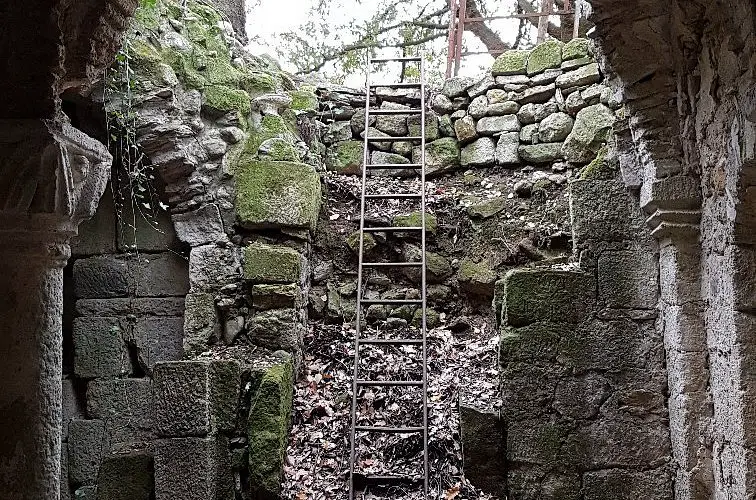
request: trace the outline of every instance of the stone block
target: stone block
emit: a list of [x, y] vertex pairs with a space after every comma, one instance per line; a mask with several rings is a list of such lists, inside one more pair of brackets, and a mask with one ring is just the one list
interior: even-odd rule
[[519, 132], [510, 132], [508, 133], [502, 133], [498, 141], [495, 153], [496, 164], [504, 165], [518, 165], [520, 160], [518, 152], [519, 138]]
[[183, 296], [187, 294], [189, 289], [189, 275], [187, 258], [172, 252], [158, 254], [143, 254], [130, 263], [135, 269], [136, 294], [140, 297], [152, 297]]
[[543, 72], [544, 70], [554, 68], [559, 68], [562, 62], [562, 50], [564, 43], [557, 40], [549, 40], [536, 46], [529, 54], [527, 65], [527, 74], [532, 75]]
[[80, 378], [115, 377], [131, 373], [130, 360], [124, 339], [126, 334], [121, 323], [121, 319], [113, 317], [80, 317], [73, 320], [74, 372]]
[[153, 410], [151, 384], [149, 379], [140, 379], [133, 378], [111, 380], [95, 379], [88, 384], [87, 395], [87, 413], [93, 418], [105, 421], [111, 444], [146, 440], [152, 437]]
[[184, 312], [184, 297], [157, 297], [155, 298], [124, 298], [102, 299], [81, 299], [76, 301], [75, 308], [76, 314], [80, 316], [93, 316], [108, 317], [132, 315], [141, 316], [182, 316]]
[[224, 229], [219, 209], [216, 204], [208, 204], [194, 211], [180, 214], [176, 214], [171, 217], [175, 226], [176, 234], [179, 240], [193, 247], [206, 244], [214, 243], [218, 241], [223, 241], [227, 239]]
[[61, 448], [61, 453], [60, 490], [60, 500], [72, 500], [72, 491], [69, 483], [68, 462], [68, 446], [66, 442], [63, 442]]
[[[700, 252], [697, 245], [684, 246], [676, 245], [665, 245], [659, 249], [659, 282], [661, 299], [667, 304], [680, 306], [692, 303], [701, 298], [700, 264]], [[745, 283], [742, 288], [747, 289]]]
[[573, 458], [569, 456], [569, 452], [564, 449], [564, 444], [573, 430], [572, 425], [558, 420], [552, 420], [548, 417], [540, 417], [516, 422], [507, 422], [506, 431], [507, 450], [506, 455], [509, 462], [522, 463], [547, 467], [557, 471], [567, 471], [574, 470]]
[[153, 395], [155, 403], [155, 427], [158, 434], [169, 437], [205, 436], [217, 432], [228, 432], [234, 429], [240, 379], [240, 369], [238, 363], [234, 361], [212, 360], [214, 361], [181, 361], [156, 364], [153, 382]]
[[303, 283], [306, 275], [306, 267], [304, 257], [294, 249], [289, 247], [268, 245], [257, 243], [244, 248], [243, 266], [245, 279], [255, 283]]
[[97, 500], [97, 491], [96, 486], [84, 486], [75, 490], [74, 497], [75, 500]]
[[290, 360], [267, 369], [263, 375], [259, 386], [253, 397], [248, 422], [249, 462], [250, 485], [253, 492], [261, 498], [278, 498], [288, 437], [288, 429], [291, 416], [294, 378], [292, 361]]
[[156, 442], [156, 451], [154, 460], [155, 500], [200, 500], [232, 497], [223, 495], [224, 482], [221, 481], [224, 462], [224, 441], [213, 438], [186, 437], [180, 438], [163, 439]]
[[154, 483], [154, 460], [152, 454], [147, 452], [132, 452], [123, 454], [112, 454], [104, 458], [101, 465], [97, 481], [97, 500], [149, 500], [153, 499]]
[[62, 381], [62, 441], [65, 442], [68, 438], [68, 428], [69, 422], [73, 419], [82, 419], [86, 418], [85, 382], [75, 379], [65, 377]]
[[557, 473], [550, 471], [546, 468], [526, 465], [518, 466], [510, 464], [507, 473], [507, 483], [509, 498], [516, 499], [565, 500], [582, 500], [580, 473]]
[[302, 302], [302, 292], [301, 287], [297, 284], [257, 284], [252, 286], [251, 294], [254, 309], [262, 310], [282, 308], [298, 308]]
[[77, 299], [86, 298], [101, 298], [124, 297], [128, 295], [129, 272], [126, 260], [112, 256], [97, 256], [88, 258], [76, 260], [73, 265], [74, 294]]
[[583, 419], [590, 419], [596, 417], [611, 391], [611, 387], [608, 380], [599, 374], [589, 372], [578, 376], [561, 378], [554, 391], [553, 408], [562, 416], [576, 420]]
[[241, 259], [240, 254], [241, 250], [237, 247], [220, 247], [213, 245], [205, 245], [192, 248], [190, 253], [189, 266], [191, 292], [213, 292], [225, 285], [237, 282], [241, 275]]
[[505, 498], [506, 473], [505, 452], [505, 443], [502, 424], [497, 414], [488, 412], [483, 412], [471, 407], [460, 405], [460, 425], [463, 450], [465, 476], [476, 487], [485, 492], [500, 498]]
[[610, 308], [651, 309], [656, 307], [658, 300], [658, 277], [656, 256], [649, 247], [630, 250], [608, 251], [599, 255], [597, 264], [598, 290], [599, 302]]
[[508, 50], [498, 56], [491, 69], [492, 76], [525, 75], [527, 71], [527, 61], [531, 51], [521, 50]]
[[200, 353], [206, 350], [209, 345], [219, 340], [221, 336], [219, 318], [215, 305], [214, 296], [209, 293], [191, 293], [186, 296], [186, 307], [184, 317], [184, 326], [183, 349], [186, 354], [191, 355]]
[[[149, 209], [130, 203], [131, 193], [126, 193], [126, 201], [123, 205], [122, 219], [129, 222], [119, 224], [119, 230], [117, 236], [118, 249], [123, 252], [159, 252], [177, 248], [177, 241], [172, 221], [168, 212], [155, 207]], [[133, 207], [137, 208], [136, 213], [133, 212]]]
[[511, 115], [490, 116], [484, 117], [477, 121], [476, 126], [476, 130], [479, 134], [486, 135], [492, 135], [504, 132], [519, 132], [521, 128], [521, 125], [516, 115], [510, 114]]
[[550, 366], [539, 366], [530, 363], [516, 362], [510, 362], [502, 365], [501, 370], [501, 386], [502, 402], [501, 415], [502, 419], [511, 422], [526, 420], [553, 413], [552, 405], [556, 388], [559, 381], [567, 372], [562, 368], [556, 365]]
[[138, 352], [138, 359], [142, 366], [152, 369], [155, 363], [163, 361], [173, 361], [181, 359], [183, 355], [183, 349], [184, 317], [153, 317], [151, 318], [140, 318], [136, 323], [134, 330], [134, 338]]
[[579, 247], [588, 241], [633, 241], [643, 244], [650, 243], [649, 233], [645, 226], [644, 217], [636, 200], [632, 198], [621, 181], [585, 180], [576, 180], [570, 183], [570, 213], [573, 230], [574, 244]]
[[520, 270], [510, 271], [505, 278], [504, 318], [507, 325], [514, 326], [521, 326], [540, 321], [547, 321], [577, 323], [585, 319], [595, 306], [596, 294], [596, 281], [592, 274], [580, 272], [543, 269], [545, 270]]
[[117, 219], [111, 191], [108, 187], [99, 202], [94, 217], [81, 223], [78, 229], [78, 234], [71, 241], [71, 252], [73, 257], [86, 255], [116, 253], [116, 235]]
[[321, 203], [321, 188], [319, 176], [312, 166], [292, 162], [251, 161], [240, 163], [235, 177], [237, 198], [235, 204], [239, 222], [248, 229], [270, 227], [290, 227], [307, 228], [314, 232]]
[[98, 472], [102, 458], [109, 452], [109, 440], [106, 430], [105, 423], [101, 420], [72, 420], [69, 425], [68, 462], [68, 476], [71, 483], [76, 487], [96, 484]]
[[255, 344], [273, 350], [281, 349], [290, 352], [298, 352], [301, 348], [304, 331], [304, 325], [297, 310], [291, 309], [272, 309], [274, 310], [261, 311], [248, 318], [246, 325], [250, 339]]
[[593, 160], [611, 135], [616, 118], [614, 112], [602, 104], [596, 104], [584, 108], [578, 111], [572, 130], [564, 142], [562, 152], [565, 160], [575, 163], [588, 163]]

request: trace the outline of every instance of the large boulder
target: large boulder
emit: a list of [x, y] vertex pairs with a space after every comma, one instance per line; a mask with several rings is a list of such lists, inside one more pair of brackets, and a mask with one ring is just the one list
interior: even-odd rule
[[[427, 176], [438, 175], [452, 171], [460, 167], [460, 150], [458, 142], [453, 138], [449, 137], [445, 137], [426, 144], [425, 168]], [[413, 152], [413, 163], [419, 163], [420, 149], [416, 148]]]
[[532, 75], [543, 72], [544, 70], [554, 68], [559, 68], [562, 62], [562, 51], [563, 43], [556, 40], [548, 40], [534, 48], [529, 55], [527, 63], [527, 74]]
[[587, 163], [594, 159], [611, 134], [615, 118], [614, 112], [603, 104], [597, 104], [582, 109], [577, 114], [573, 128], [562, 146], [562, 154], [565, 160], [575, 163]]
[[562, 155], [562, 143], [556, 142], [558, 143], [543, 143], [519, 146], [518, 151], [520, 158], [526, 162], [538, 164], [551, 162], [561, 157]]
[[364, 142], [353, 140], [338, 142], [335, 146], [329, 149], [326, 159], [326, 165], [328, 169], [343, 174], [349, 174], [356, 175], [361, 174], [364, 160]]
[[[407, 115], [381, 115], [376, 117], [376, 123], [375, 127], [379, 130], [393, 136], [405, 136], [408, 134], [407, 119]], [[405, 110], [410, 109], [409, 106], [389, 102], [385, 102], [381, 105], [381, 109], [392, 110]]]

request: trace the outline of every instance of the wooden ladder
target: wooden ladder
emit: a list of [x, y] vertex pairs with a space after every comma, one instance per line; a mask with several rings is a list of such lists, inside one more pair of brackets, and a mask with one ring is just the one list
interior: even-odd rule
[[[352, 395], [350, 441], [350, 500], [354, 500], [360, 483], [366, 485], [421, 484], [426, 499], [429, 491], [428, 419], [427, 390], [428, 386], [427, 363], [426, 298], [426, 246], [425, 137], [426, 115], [425, 70], [423, 57], [368, 58], [365, 115], [363, 169], [362, 177], [358, 262], [358, 272], [354, 372]], [[422, 461], [422, 475], [357, 475], [356, 437], [358, 432], [365, 433], [421, 434], [423, 450]], [[422, 425], [398, 427], [358, 425], [358, 402], [360, 390], [368, 387], [416, 387], [421, 389]], [[422, 375], [420, 380], [369, 380], [360, 378], [359, 367], [361, 345], [415, 346], [421, 348], [422, 364]], [[365, 311], [372, 305], [420, 306], [422, 311], [420, 338], [361, 338], [361, 321]], [[413, 267], [420, 271], [420, 299], [363, 299], [364, 270], [370, 268], [403, 268]], [[421, 260], [417, 262], [366, 262], [364, 258], [364, 245], [365, 233], [414, 232], [420, 233], [421, 243]], [[382, 199], [419, 200], [421, 217], [419, 226], [406, 227], [365, 227], [365, 203]], [[421, 179], [419, 193], [366, 194], [368, 172], [381, 169], [415, 170]], [[376, 142], [407, 142], [420, 143], [419, 163], [401, 164], [370, 164], [369, 144]], [[384, 115], [420, 115], [420, 135], [400, 137], [370, 137], [369, 130], [371, 117]], [[371, 92], [378, 88], [416, 88], [420, 90], [420, 109], [370, 109]], [[419, 83], [371, 84], [372, 65], [392, 62], [419, 64], [420, 74]]]

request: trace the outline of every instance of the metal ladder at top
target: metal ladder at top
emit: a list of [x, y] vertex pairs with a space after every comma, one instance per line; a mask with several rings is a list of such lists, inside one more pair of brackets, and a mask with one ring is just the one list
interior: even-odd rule
[[[351, 415], [350, 446], [350, 500], [354, 500], [356, 496], [356, 432], [405, 434], [414, 433], [422, 434], [422, 474], [418, 476], [388, 475], [366, 475], [362, 478], [367, 485], [389, 485], [399, 483], [422, 483], [425, 499], [428, 495], [429, 469], [428, 438], [426, 302], [426, 242], [425, 147], [426, 103], [424, 62], [422, 56], [368, 59], [365, 114], [363, 171], [362, 176], [359, 243], [359, 252], [354, 370]], [[419, 387], [422, 391], [422, 425], [398, 427], [358, 425], [357, 408], [360, 388], [372, 387]], [[422, 377], [420, 381], [398, 380], [365, 380], [359, 378], [360, 347], [366, 345], [420, 346], [422, 358]], [[363, 313], [371, 305], [414, 305], [422, 307], [421, 335], [419, 339], [411, 338], [361, 338], [361, 320]], [[363, 299], [363, 271], [367, 268], [393, 268], [415, 267], [420, 270], [421, 299], [385, 299], [369, 300]], [[364, 234], [379, 232], [419, 232], [421, 239], [421, 260], [417, 262], [365, 262], [364, 257]], [[412, 227], [365, 227], [365, 204], [371, 201], [381, 199], [415, 200], [420, 202], [421, 225]], [[420, 176], [420, 193], [366, 194], [367, 172], [379, 169], [414, 169]], [[370, 164], [369, 144], [373, 142], [407, 142], [420, 143], [420, 162], [408, 164]], [[400, 137], [369, 137], [370, 117], [382, 115], [420, 115], [420, 135]], [[370, 109], [371, 91], [377, 88], [420, 88], [420, 109]], [[390, 62], [419, 63], [420, 78], [418, 83], [371, 84], [371, 72], [373, 64]]]

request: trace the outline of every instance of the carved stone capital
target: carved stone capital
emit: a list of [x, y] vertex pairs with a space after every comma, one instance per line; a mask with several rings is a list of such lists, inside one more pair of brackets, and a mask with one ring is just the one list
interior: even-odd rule
[[66, 241], [75, 234], [79, 223], [93, 215], [108, 182], [112, 158], [105, 146], [65, 122], [54, 120], [0, 120], [0, 248], [12, 253], [23, 252], [47, 255], [57, 260], [66, 260], [68, 253]]

